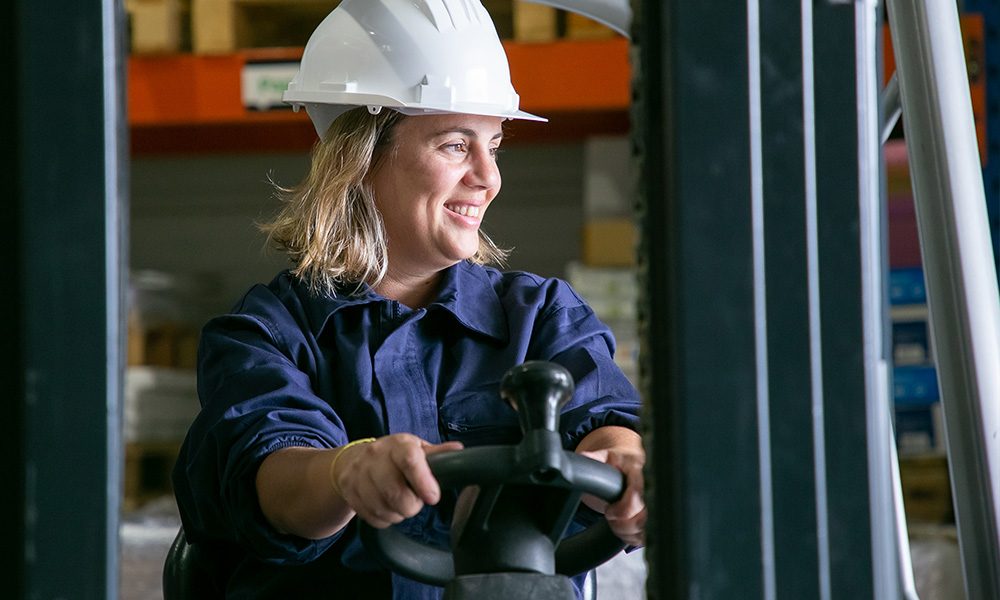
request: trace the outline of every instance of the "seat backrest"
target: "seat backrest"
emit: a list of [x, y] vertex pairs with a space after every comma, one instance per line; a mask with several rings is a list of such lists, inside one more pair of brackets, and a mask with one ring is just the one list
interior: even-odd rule
[[216, 600], [224, 596], [224, 585], [220, 580], [220, 574], [213, 567], [213, 562], [199, 545], [188, 543], [183, 528], [180, 528], [167, 554], [163, 570], [163, 600]]

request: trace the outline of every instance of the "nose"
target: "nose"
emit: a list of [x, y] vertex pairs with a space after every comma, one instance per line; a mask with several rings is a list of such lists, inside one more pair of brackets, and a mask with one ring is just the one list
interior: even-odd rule
[[465, 181], [468, 186], [476, 188], [494, 189], [498, 189], [501, 182], [501, 178], [497, 162], [494, 156], [488, 147], [474, 149], [469, 156], [469, 167], [465, 177]]

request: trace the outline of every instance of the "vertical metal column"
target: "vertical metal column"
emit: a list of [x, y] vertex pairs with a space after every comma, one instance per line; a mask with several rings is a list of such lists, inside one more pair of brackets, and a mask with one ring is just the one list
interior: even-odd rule
[[[818, 2], [814, 3], [817, 197], [818, 227], [818, 277], [822, 327], [824, 429], [827, 464], [828, 520], [832, 598], [864, 597], [897, 598], [901, 596], [897, 523], [893, 498], [891, 414], [893, 408], [889, 383], [890, 331], [888, 320], [886, 203], [880, 154], [880, 119], [878, 96], [882, 65], [880, 8], [878, 0], [856, 2]], [[848, 491], [865, 485], [864, 496]], [[849, 525], [867, 520], [867, 530]]]
[[[4, 417], [11, 424], [0, 438], [0, 471], [5, 477], [6, 493], [0, 495], [0, 536], [0, 564], [5, 565], [5, 593], [14, 598], [23, 598], [25, 569], [24, 544], [24, 481], [22, 468], [24, 452], [22, 385], [23, 361], [22, 310], [18, 293], [0, 294], [0, 312], [5, 316], [0, 321], [0, 351], [5, 358], [0, 364], [0, 389], [5, 390]], [[12, 192], [7, 200], [0, 203], [0, 222], [5, 223], [5, 240], [0, 246], [0, 261], [7, 266], [7, 276], [12, 282], [20, 279], [23, 254], [19, 195], [20, 152], [14, 151], [8, 159], [0, 162], [0, 169]], [[0, 3], [0, 24], [5, 35], [0, 35], [0, 72], [16, 74], [18, 62], [15, 58], [18, 49], [17, 24], [18, 2]], [[18, 147], [18, 131], [21, 108], [13, 77], [6, 77], [0, 87], [7, 100], [7, 110], [0, 112], [0, 137], [11, 146]]]
[[748, 0], [745, 4], [648, 0], [636, 4], [636, 98], [633, 124], [640, 165], [642, 386], [646, 401], [644, 435], [650, 456], [647, 481], [649, 592], [651, 598], [893, 598], [899, 595], [891, 485], [885, 319], [883, 207], [879, 190], [877, 72], [878, 11], [875, 2], [827, 3]]
[[759, 384], [754, 317], [754, 233], [752, 221], [747, 7], [739, 3], [644, 0], [636, 12], [633, 40], [638, 45], [633, 130], [639, 151], [641, 244], [638, 264], [646, 295], [640, 305], [641, 378], [646, 407], [643, 433], [649, 456], [646, 491], [650, 515], [647, 531], [648, 590], [650, 598], [761, 598], [772, 562], [762, 551], [762, 511], [758, 392]]
[[6, 292], [18, 307], [4, 318], [16, 318], [19, 346], [11, 365], [19, 382], [7, 398], [18, 407], [4, 415], [18, 417], [7, 426], [18, 431], [21, 448], [17, 454], [18, 516], [23, 521], [17, 537], [19, 556], [10, 564], [20, 572], [14, 577], [25, 598], [118, 600], [118, 526], [121, 491], [120, 398], [123, 351], [123, 215], [125, 131], [123, 48], [123, 6], [119, 0], [38, 2], [15, 0], [15, 19], [4, 23], [6, 37], [14, 38], [14, 69], [7, 73], [14, 82], [16, 128], [10, 142], [17, 157], [14, 190], [4, 202], [16, 205], [17, 222], [11, 224], [17, 261]]
[[928, 299], [931, 328], [944, 416], [955, 509], [968, 595], [971, 599], [1000, 599], [1000, 391], [1000, 297], [993, 260], [984, 190], [956, 6], [953, 0], [891, 0], [887, 5], [893, 34], [907, 146]]
[[984, 22], [985, 44], [985, 65], [979, 65], [980, 72], [978, 76], [986, 78], [986, 126], [987, 150], [984, 165], [984, 181], [986, 200], [993, 240], [994, 259], [1000, 274], [1000, 4], [993, 0], [964, 0], [960, 3], [964, 12], [981, 14]]

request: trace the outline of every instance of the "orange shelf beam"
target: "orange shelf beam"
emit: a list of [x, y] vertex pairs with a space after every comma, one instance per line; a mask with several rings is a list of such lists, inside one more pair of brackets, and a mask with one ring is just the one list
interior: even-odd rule
[[[240, 95], [240, 76], [245, 63], [264, 61], [300, 61], [302, 48], [250, 49], [229, 55], [193, 55], [131, 56], [128, 63], [128, 119], [132, 134], [132, 151], [136, 154], [307, 150], [316, 139], [306, 115], [283, 110], [260, 112], [244, 108]], [[550, 124], [515, 124], [512, 141], [540, 141], [579, 138], [592, 133], [624, 133], [628, 128], [631, 76], [628, 59], [628, 41], [624, 38], [537, 43], [505, 42], [513, 82], [520, 95], [522, 108], [550, 118]]]
[[532, 111], [621, 110], [627, 110], [630, 104], [631, 90], [631, 71], [628, 57], [629, 43], [625, 38], [617, 37], [612, 39], [588, 41], [580, 40], [545, 43], [504, 43], [510, 65], [512, 82], [520, 95], [522, 109]]

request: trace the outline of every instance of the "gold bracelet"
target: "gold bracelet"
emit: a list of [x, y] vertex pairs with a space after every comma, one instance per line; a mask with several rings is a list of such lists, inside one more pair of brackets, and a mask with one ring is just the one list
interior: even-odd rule
[[339, 459], [345, 451], [353, 446], [363, 444], [370, 443], [377, 440], [373, 437], [363, 438], [352, 441], [340, 447], [338, 452], [331, 461], [329, 471], [330, 480], [335, 493], [343, 498], [343, 494], [338, 485], [335, 476], [335, 468]]

